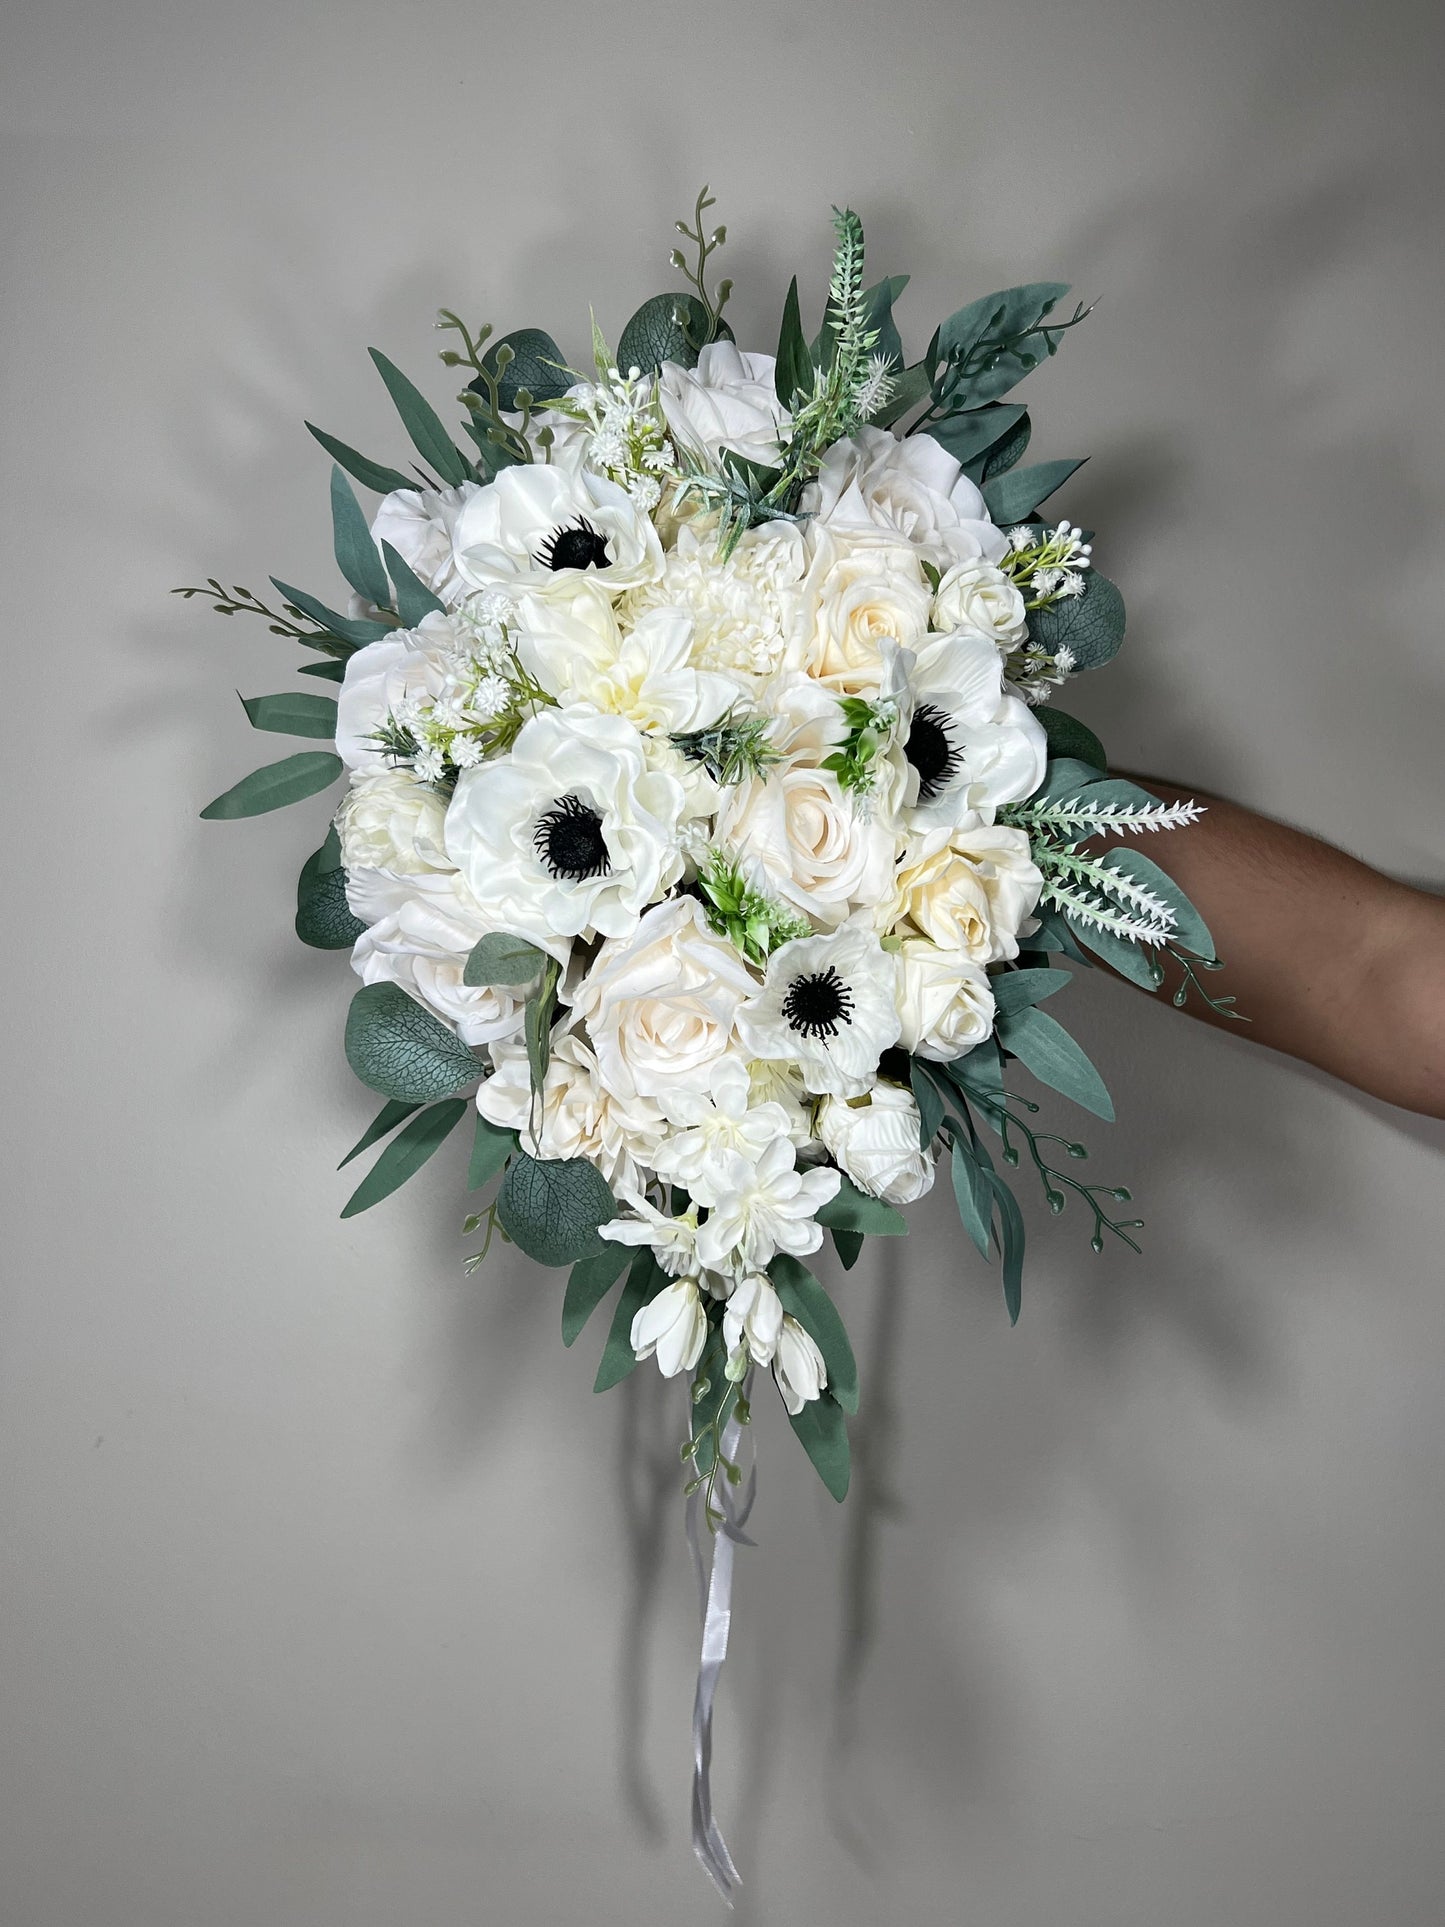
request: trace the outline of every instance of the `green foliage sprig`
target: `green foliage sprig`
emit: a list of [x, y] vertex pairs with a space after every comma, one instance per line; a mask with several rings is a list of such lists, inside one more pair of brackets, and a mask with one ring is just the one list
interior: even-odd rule
[[[726, 243], [727, 226], [720, 224], [708, 236], [703, 233], [703, 214], [717, 203], [705, 183], [696, 198], [691, 225], [684, 219], [676, 220], [675, 227], [692, 245], [696, 252], [696, 265], [691, 264], [686, 253], [675, 246], [670, 255], [670, 263], [681, 272], [694, 290], [706, 317], [700, 338], [691, 343], [697, 350], [717, 338], [722, 314], [733, 289], [731, 278], [724, 278], [717, 285], [715, 293], [709, 293], [706, 283], [708, 262], [711, 255]], [[680, 328], [692, 339], [688, 304], [680, 303], [674, 318]]]
[[749, 961], [762, 968], [771, 952], [783, 943], [812, 934], [812, 927], [807, 920], [751, 886], [736, 859], [716, 845], [707, 851], [699, 867], [697, 883], [705, 899], [703, 912], [712, 930], [728, 938]]
[[731, 712], [706, 729], [674, 733], [669, 740], [687, 760], [700, 764], [716, 782], [730, 787], [752, 778], [763, 776], [780, 762], [781, 757], [771, 740], [771, 719], [764, 716], [749, 716]]

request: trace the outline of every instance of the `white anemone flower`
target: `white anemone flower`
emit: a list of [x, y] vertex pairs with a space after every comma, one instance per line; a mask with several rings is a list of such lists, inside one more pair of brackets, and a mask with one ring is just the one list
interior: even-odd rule
[[781, 945], [769, 958], [761, 992], [742, 1006], [737, 1017], [738, 1034], [753, 1057], [797, 1060], [808, 1089], [819, 1094], [862, 1096], [873, 1080], [881, 1053], [898, 1041], [901, 1023], [896, 1001], [896, 961], [882, 948], [868, 912], [859, 912], [834, 932], [794, 940]]
[[675, 777], [650, 767], [642, 739], [631, 723], [619, 716], [545, 710], [523, 726], [510, 754], [468, 769], [460, 775], [446, 819], [446, 851], [500, 928], [527, 939], [565, 962], [569, 939], [579, 935], [623, 936], [635, 928], [642, 911], [678, 881], [684, 871], [677, 830], [687, 798]]
[[786, 1137], [776, 1138], [754, 1163], [739, 1151], [720, 1156], [709, 1176], [707, 1194], [708, 1216], [697, 1230], [696, 1249], [699, 1262], [711, 1270], [750, 1272], [762, 1269], [780, 1250], [801, 1257], [819, 1248], [824, 1234], [815, 1214], [838, 1193], [841, 1175], [829, 1166], [797, 1170], [794, 1147]]
[[609, 595], [621, 595], [659, 576], [663, 562], [660, 541], [651, 520], [619, 485], [578, 466], [533, 463], [510, 466], [466, 501], [452, 528], [456, 574], [473, 589], [503, 588], [510, 594], [566, 589], [581, 572], [594, 576]]
[[707, 1313], [694, 1278], [682, 1277], [673, 1280], [635, 1314], [630, 1331], [630, 1341], [639, 1362], [655, 1354], [660, 1371], [666, 1378], [694, 1368], [705, 1346], [708, 1329]]
[[828, 1383], [826, 1364], [814, 1340], [792, 1315], [784, 1314], [772, 1366], [774, 1378], [789, 1413], [796, 1416], [806, 1404], [821, 1396]]
[[1027, 705], [1005, 687], [1003, 659], [991, 640], [975, 631], [961, 630], [945, 635], [930, 634], [906, 654], [908, 690], [905, 717], [889, 753], [902, 782], [902, 819], [907, 828], [919, 832], [941, 826], [951, 829], [969, 821], [991, 823], [998, 806], [1030, 796], [1044, 779], [1048, 738]]

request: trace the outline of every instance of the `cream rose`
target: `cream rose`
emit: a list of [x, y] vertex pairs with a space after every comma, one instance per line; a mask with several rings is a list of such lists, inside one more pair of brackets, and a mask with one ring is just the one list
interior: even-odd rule
[[734, 851], [761, 890], [779, 897], [824, 928], [837, 927], [856, 906], [875, 904], [887, 893], [893, 869], [894, 837], [881, 821], [865, 815], [839, 787], [835, 773], [800, 762], [726, 789], [716, 822], [718, 840]]
[[457, 487], [435, 490], [420, 487], [397, 490], [382, 498], [370, 529], [376, 543], [388, 542], [429, 589], [451, 606], [468, 594], [470, 586], [455, 572], [452, 533], [458, 516], [481, 485], [466, 481]]
[[1006, 551], [1007, 540], [991, 521], [981, 493], [954, 458], [927, 433], [898, 438], [889, 430], [863, 427], [856, 436], [836, 443], [824, 456], [817, 481], [804, 496], [804, 509], [811, 509], [819, 524], [838, 529], [877, 529], [916, 548], [939, 566], [967, 555], [999, 557]]
[[837, 531], [821, 528], [815, 532], [815, 548], [785, 660], [787, 668], [802, 671], [840, 696], [877, 696], [888, 665], [883, 645], [890, 641], [909, 648], [927, 632], [931, 598], [916, 552], [877, 530]]
[[992, 1033], [995, 1003], [986, 969], [961, 951], [944, 950], [923, 937], [905, 938], [898, 952], [897, 1005], [901, 1021], [900, 1045], [911, 1054], [947, 1063], [969, 1051]]
[[890, 925], [900, 937], [924, 936], [944, 950], [959, 951], [975, 963], [984, 964], [1017, 956], [1019, 935], [1031, 927], [1031, 915], [1041, 893], [1043, 878], [1030, 857], [1027, 835], [1021, 830], [995, 825], [963, 830], [931, 832], [916, 842], [900, 866], [890, 907]]
[[518, 1035], [524, 1020], [524, 989], [515, 994], [502, 987], [468, 987], [462, 982], [469, 951], [490, 927], [475, 904], [465, 900], [464, 889], [456, 879], [447, 879], [443, 889], [429, 892], [415, 888], [365, 931], [353, 947], [352, 966], [365, 983], [394, 981], [446, 1023], [469, 1045], [489, 1044]]
[[659, 370], [659, 400], [669, 429], [676, 439], [714, 465], [723, 449], [730, 449], [750, 459], [769, 464], [777, 459], [779, 432], [791, 419], [775, 393], [774, 357], [741, 352], [732, 342], [718, 341], [702, 347], [696, 366], [690, 370], [668, 361]]
[[467, 655], [475, 641], [474, 630], [453, 616], [433, 612], [415, 630], [401, 630], [357, 650], [348, 658], [339, 694], [335, 747], [349, 768], [388, 768], [385, 752], [373, 738], [390, 714], [409, 700], [434, 701], [445, 692], [455, 662]]
[[670, 1098], [706, 1089], [716, 1060], [738, 1049], [734, 1023], [740, 1004], [758, 988], [736, 948], [708, 929], [699, 902], [685, 896], [662, 903], [646, 911], [631, 936], [604, 942], [578, 990], [573, 1012], [586, 1023], [603, 1079], [610, 1089], [652, 1097], [666, 1111]]
[[657, 1105], [629, 1090], [619, 1090], [600, 1074], [596, 1054], [573, 1027], [554, 1032], [542, 1092], [540, 1137], [534, 1134], [531, 1078], [525, 1046], [519, 1042], [494, 1047], [495, 1072], [477, 1091], [477, 1108], [492, 1123], [518, 1132], [524, 1149], [532, 1156], [548, 1159], [584, 1158], [595, 1164], [615, 1193], [639, 1189], [667, 1127]]
[[1006, 654], [1026, 640], [1026, 612], [1023, 596], [1009, 577], [987, 560], [968, 560], [949, 568], [940, 580], [934, 599], [933, 624], [940, 631], [966, 630], [988, 637]]
[[819, 1109], [818, 1136], [846, 1175], [864, 1192], [897, 1206], [913, 1202], [932, 1188], [935, 1174], [934, 1151], [920, 1147], [920, 1112], [912, 1093], [898, 1086], [879, 1082], [870, 1095], [851, 1100], [828, 1096]]

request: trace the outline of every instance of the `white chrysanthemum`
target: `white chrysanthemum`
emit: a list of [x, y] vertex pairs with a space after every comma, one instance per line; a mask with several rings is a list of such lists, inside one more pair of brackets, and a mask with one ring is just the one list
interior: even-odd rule
[[655, 1354], [660, 1372], [666, 1378], [694, 1368], [704, 1348], [708, 1330], [707, 1313], [694, 1278], [684, 1277], [674, 1279], [635, 1314], [630, 1330], [630, 1343], [639, 1362]]
[[866, 912], [854, 917], [832, 934], [798, 939], [781, 945], [769, 958], [762, 990], [738, 1011], [737, 1028], [746, 1047], [757, 1058], [794, 1058], [810, 1091], [846, 1096], [860, 1095], [870, 1087], [882, 1052], [896, 1043], [901, 1025], [895, 1001], [896, 962], [881, 946]]
[[[629, 1191], [641, 1184], [666, 1126], [656, 1106], [632, 1093], [612, 1091], [599, 1074], [596, 1056], [576, 1029], [566, 1028], [553, 1034], [540, 1106], [534, 1107], [527, 1053], [523, 1043], [498, 1044], [493, 1050], [495, 1072], [477, 1091], [477, 1109], [494, 1125], [517, 1132], [528, 1155], [545, 1159], [585, 1158], [595, 1165], [615, 1192]], [[532, 1130], [535, 1112], [540, 1112], [540, 1136]]]
[[961, 556], [987, 556], [995, 560], [1007, 551], [1007, 538], [992, 523], [980, 491], [962, 471], [961, 464], [926, 432], [901, 438], [887, 430], [865, 426], [853, 437], [835, 444], [824, 456], [817, 479], [804, 494], [802, 507], [812, 512], [820, 526], [838, 529], [873, 529], [903, 540], [941, 568]]
[[899, 1043], [910, 1054], [941, 1062], [951, 1062], [985, 1040], [993, 1032], [994, 997], [986, 968], [960, 950], [945, 950], [923, 937], [905, 937], [897, 952], [897, 1002], [901, 1024]]
[[1026, 704], [1004, 686], [1004, 659], [989, 638], [962, 629], [951, 634], [926, 636], [909, 655], [906, 727], [901, 728], [889, 754], [902, 781], [902, 823], [911, 830], [956, 826], [971, 817], [991, 822], [998, 806], [1032, 795], [1044, 778], [1048, 738]]
[[576, 573], [591, 572], [610, 595], [620, 595], [660, 574], [663, 553], [651, 519], [633, 503], [625, 489], [593, 472], [562, 463], [512, 465], [468, 499], [452, 528], [456, 568], [463, 580], [479, 589], [500, 587], [511, 593], [569, 588]]
[[774, 357], [742, 352], [731, 341], [717, 341], [703, 346], [694, 369], [684, 369], [677, 363], [664, 362], [659, 371], [659, 401], [671, 435], [709, 465], [715, 465], [725, 448], [766, 465], [778, 459], [780, 431], [791, 422], [789, 412], [776, 397]]
[[465, 481], [457, 487], [434, 490], [417, 486], [393, 491], [380, 501], [370, 531], [378, 546], [384, 541], [390, 544], [427, 588], [450, 606], [469, 593], [470, 586], [456, 571], [452, 534], [458, 516], [481, 485]]
[[335, 748], [350, 768], [380, 769], [388, 766], [385, 753], [374, 734], [408, 703], [430, 703], [448, 694], [457, 665], [475, 645], [475, 629], [460, 615], [432, 613], [415, 630], [401, 630], [359, 649], [347, 658], [344, 678], [339, 692]]
[[592, 577], [584, 577], [565, 595], [523, 598], [518, 654], [526, 670], [562, 702], [587, 704], [603, 712], [627, 717], [642, 733], [668, 735], [710, 727], [738, 702], [745, 691], [740, 681], [694, 667], [693, 625], [687, 612], [658, 607], [643, 612], [628, 631], [620, 627], [611, 602]]
[[799, 524], [772, 521], [745, 531], [727, 561], [718, 560], [716, 536], [683, 526], [665, 559], [660, 577], [630, 598], [636, 616], [652, 606], [683, 610], [693, 622], [692, 661], [697, 668], [758, 683], [772, 675], [780, 665], [807, 564], [806, 541]]
[[365, 984], [386, 980], [398, 984], [436, 1015], [454, 1027], [462, 1041], [475, 1047], [518, 1036], [524, 1021], [524, 998], [503, 987], [471, 987], [462, 982], [467, 958], [480, 938], [494, 928], [457, 878], [435, 879], [445, 887], [426, 887], [426, 880], [408, 879], [411, 886], [388, 913], [372, 923], [352, 948], [352, 965]]
[[748, 1068], [738, 1056], [727, 1056], [713, 1062], [706, 1089], [683, 1086], [668, 1096], [668, 1110], [677, 1127], [657, 1150], [653, 1162], [658, 1175], [687, 1189], [691, 1195], [702, 1201], [715, 1192], [723, 1160], [735, 1152], [755, 1161], [775, 1138], [790, 1138], [790, 1117], [782, 1105], [775, 1102], [752, 1103]]
[[699, 1262], [711, 1270], [738, 1272], [760, 1271], [780, 1251], [801, 1257], [819, 1248], [824, 1234], [815, 1214], [836, 1195], [841, 1177], [830, 1167], [796, 1169], [794, 1147], [782, 1136], [768, 1145], [755, 1162], [736, 1151], [719, 1160], [709, 1191], [707, 1219], [697, 1228], [696, 1251]]
[[784, 1314], [772, 1366], [774, 1379], [789, 1413], [796, 1416], [806, 1404], [821, 1396], [828, 1383], [826, 1364], [814, 1340], [792, 1315]]
[[884, 916], [885, 926], [901, 937], [923, 936], [944, 950], [960, 951], [977, 965], [1016, 957], [1020, 936], [1033, 929], [1032, 918], [1044, 881], [1031, 856], [1026, 832], [1009, 826], [994, 825], [932, 831], [917, 839], [904, 854]]
[[500, 926], [565, 959], [570, 937], [587, 934], [622, 936], [632, 930], [645, 907], [664, 894], [683, 873], [677, 828], [686, 798], [673, 777], [649, 768], [641, 738], [626, 719], [581, 711], [545, 710], [522, 727], [510, 754], [461, 773], [446, 820], [446, 849], [479, 899], [485, 901]]
[[770, 1279], [760, 1271], [745, 1275], [736, 1282], [726, 1301], [722, 1328], [730, 1362], [744, 1355], [757, 1365], [769, 1365], [775, 1356], [784, 1316], [781, 1301]]
[[849, 1100], [827, 1097], [819, 1109], [819, 1138], [842, 1169], [860, 1189], [895, 1206], [911, 1203], [930, 1190], [935, 1179], [934, 1151], [920, 1146], [920, 1112], [911, 1091], [880, 1081], [866, 1097]]

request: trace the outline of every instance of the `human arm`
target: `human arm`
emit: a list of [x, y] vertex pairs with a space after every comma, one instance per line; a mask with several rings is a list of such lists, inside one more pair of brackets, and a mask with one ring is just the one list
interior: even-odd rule
[[[1232, 994], [1246, 1024], [1211, 1011], [1192, 990], [1185, 1006], [1202, 1018], [1305, 1061], [1383, 1100], [1429, 1116], [1445, 1118], [1445, 900], [1395, 881], [1316, 838], [1221, 799], [1159, 779], [1134, 777], [1141, 786], [1168, 802], [1197, 797], [1207, 808], [1196, 824], [1170, 832], [1158, 858], [1208, 922], [1225, 969], [1206, 979], [1211, 995]], [[1179, 985], [1179, 967], [1166, 959], [1166, 993]]]

